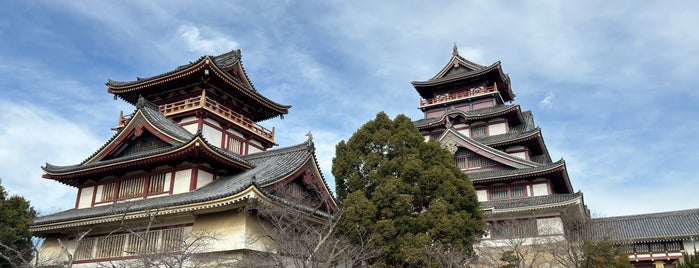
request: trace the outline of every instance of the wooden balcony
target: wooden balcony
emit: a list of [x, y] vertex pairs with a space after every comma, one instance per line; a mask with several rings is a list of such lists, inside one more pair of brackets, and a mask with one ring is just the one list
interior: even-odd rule
[[[227, 107], [207, 97], [203, 90], [202, 95], [176, 102], [158, 106], [160, 110], [165, 116], [169, 116], [195, 110], [199, 109], [203, 109], [218, 115], [225, 119], [229, 122], [249, 131], [266, 140], [274, 143], [274, 136], [275, 132], [274, 128], [270, 130], [256, 124], [251, 120], [239, 114]], [[124, 116], [122, 112], [117, 126], [112, 129], [116, 130], [125, 126], [130, 119], [131, 115]]]
[[493, 83], [493, 86], [485, 86], [473, 88], [469, 89], [464, 92], [453, 94], [446, 94], [440, 95], [434, 98], [426, 99], [420, 99], [420, 108], [436, 104], [449, 102], [457, 100], [465, 99], [476, 96], [483, 95], [491, 93], [498, 92], [497, 85]]

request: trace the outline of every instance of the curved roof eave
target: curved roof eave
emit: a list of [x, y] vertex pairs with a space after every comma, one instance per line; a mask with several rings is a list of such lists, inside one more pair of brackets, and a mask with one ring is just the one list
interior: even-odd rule
[[[443, 143], [447, 141], [449, 135], [452, 135], [458, 139], [476, 148], [478, 150], [471, 150], [482, 156], [500, 163], [517, 169], [541, 167], [542, 164], [527, 160], [516, 157], [495, 149], [479, 142], [458, 132], [453, 127], [448, 129], [440, 136], [438, 140]], [[481, 152], [486, 152], [492, 155], [497, 156], [498, 160], [494, 159], [494, 157], [490, 157], [485, 155]], [[497, 161], [500, 159], [506, 160], [510, 162], [508, 163]], [[457, 144], [462, 146], [465, 144]]]

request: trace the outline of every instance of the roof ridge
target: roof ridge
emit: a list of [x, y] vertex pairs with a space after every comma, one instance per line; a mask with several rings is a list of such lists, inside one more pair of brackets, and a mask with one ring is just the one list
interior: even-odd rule
[[656, 212], [652, 213], [640, 214], [625, 215], [608, 217], [592, 218], [592, 220], [602, 222], [625, 220], [635, 219], [644, 218], [642, 219], [663, 217], [672, 216], [676, 216], [694, 214], [699, 214], [699, 208], [693, 208], [691, 209], [678, 210], [670, 211]]

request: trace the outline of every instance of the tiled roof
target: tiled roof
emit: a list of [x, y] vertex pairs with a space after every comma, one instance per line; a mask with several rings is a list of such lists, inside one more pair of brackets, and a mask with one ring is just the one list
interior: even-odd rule
[[641, 242], [650, 242], [668, 240], [690, 237], [699, 237], [699, 209], [684, 210], [646, 214], [600, 218], [593, 218], [591, 222], [591, 232], [592, 237], [597, 239], [606, 237], [616, 241]]
[[556, 207], [557, 205], [567, 205], [570, 201], [581, 198], [583, 197], [581, 192], [570, 194], [555, 194], [521, 198], [480, 202], [480, 207], [483, 209], [492, 209], [496, 210], [519, 208], [532, 208], [541, 206], [550, 207]]
[[103, 216], [175, 206], [190, 204], [232, 196], [253, 185], [261, 187], [284, 178], [291, 174], [307, 162], [313, 155], [313, 144], [310, 140], [299, 145], [243, 156], [245, 160], [253, 164], [254, 168], [233, 175], [223, 176], [204, 186], [191, 192], [176, 194], [167, 196], [136, 200], [110, 205], [79, 209], [72, 209], [45, 216], [37, 217], [33, 225], [38, 225]]
[[418, 128], [428, 127], [428, 126], [436, 124], [443, 124], [445, 117], [456, 114], [460, 114], [469, 119], [476, 120], [483, 118], [489, 118], [496, 117], [505, 113], [513, 109], [519, 109], [519, 105], [498, 105], [490, 107], [469, 111], [455, 110], [451, 110], [439, 117], [427, 118], [417, 120], [413, 122]]
[[[208, 147], [220, 154], [234, 161], [250, 167], [251, 164], [236, 154], [219, 148], [208, 143], [203, 137], [201, 133], [193, 134], [188, 131], [162, 114], [156, 105], [149, 102], [142, 98], [140, 98], [137, 104], [137, 108], [134, 113], [135, 117], [129, 120], [139, 120], [144, 119], [154, 127], [162, 131], [167, 135], [179, 140], [175, 140], [168, 146], [122, 156], [106, 160], [89, 161], [93, 158], [115, 140], [122, 132], [127, 131], [126, 127], [121, 129], [108, 141], [98, 150], [87, 159], [76, 165], [59, 166], [46, 163], [46, 167], [42, 167], [47, 173], [60, 173], [71, 172], [133, 160], [161, 154], [181, 148], [185, 146], [196, 138], [202, 139]], [[142, 113], [143, 118], [139, 118]]]
[[[484, 151], [497, 156], [503, 159], [506, 159], [514, 163], [520, 164], [522, 166], [534, 167], [538, 167], [545, 166], [540, 163], [538, 163], [517, 157], [511, 155], [499, 150], [493, 148], [487, 145], [481, 143], [471, 138], [466, 136], [451, 128], [444, 133], [440, 139], [442, 141], [447, 133], [451, 133], [460, 139], [467, 143], [471, 144], [480, 150]], [[484, 173], [483, 171], [478, 173]], [[516, 169], [519, 170], [524, 170], [522, 169]]]
[[[160, 74], [145, 78], [137, 77], [137, 80], [127, 81], [117, 81], [109, 79], [106, 83], [107, 86], [112, 87], [123, 87], [140, 83], [166, 76], [195, 65], [208, 56], [202, 56], [197, 60], [184, 65], [179, 66], [173, 70]], [[213, 60], [216, 65], [220, 68], [224, 69], [233, 65], [241, 59], [241, 54], [240, 50], [235, 50], [219, 55], [213, 56]], [[238, 79], [232, 76], [228, 76], [238, 81]]]
[[495, 170], [479, 172], [471, 173], [467, 174], [472, 181], [488, 180], [493, 179], [500, 178], [519, 177], [517, 176], [526, 177], [533, 175], [546, 174], [550, 172], [554, 172], [561, 168], [564, 168], [566, 161], [560, 160], [550, 164], [544, 165], [540, 165], [536, 167], [520, 169], [513, 169]]
[[474, 138], [475, 140], [480, 142], [484, 144], [492, 146], [493, 144], [497, 144], [515, 140], [526, 139], [540, 135], [541, 128], [536, 128], [531, 130], [521, 132], [517, 131], [513, 131], [508, 133], [496, 135], [489, 136], [480, 138]]

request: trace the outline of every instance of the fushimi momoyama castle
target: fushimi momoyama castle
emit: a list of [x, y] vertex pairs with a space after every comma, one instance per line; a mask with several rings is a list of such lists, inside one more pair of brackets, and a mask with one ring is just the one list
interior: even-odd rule
[[[551, 159], [542, 135], [542, 130], [535, 124], [532, 112], [523, 110], [518, 104], [513, 104], [515, 96], [509, 77], [503, 70], [500, 61], [485, 67], [461, 57], [454, 45], [452, 56], [445, 66], [429, 80], [411, 82], [420, 97], [419, 108], [424, 114], [424, 118], [413, 122], [426, 139], [435, 139], [454, 155], [455, 164], [468, 175], [474, 186], [490, 230], [475, 248], [484, 250], [508, 244], [513, 238], [520, 239], [523, 245], [545, 241], [551, 242], [562, 241], [570, 236], [569, 232], [585, 228], [593, 239], [609, 238], [620, 243], [624, 252], [628, 253], [630, 261], [639, 267], [672, 267], [685, 251], [693, 252], [695, 248], [695, 240], [699, 240], [699, 209], [609, 218], [591, 218], [584, 203], [583, 194], [574, 190], [568, 175], [565, 161]], [[554, 262], [539, 264], [549, 267], [558, 267]]]
[[326, 215], [336, 209], [336, 204], [318, 167], [311, 136], [302, 144], [274, 149], [276, 131], [259, 125], [262, 121], [286, 115], [291, 107], [268, 99], [255, 89], [243, 67], [239, 49], [217, 56], [205, 56], [196, 61], [159, 75], [125, 82], [108, 80], [107, 85], [109, 94], [135, 106], [135, 111], [129, 115], [120, 114], [115, 134], [99, 149], [79, 164], [64, 166], [45, 164], [43, 177], [77, 188], [75, 208], [53, 214], [38, 217], [31, 228], [35, 235], [46, 238], [41, 248], [41, 256], [57, 256], [59, 264], [68, 261], [65, 252], [74, 252], [74, 264], [92, 267], [107, 261], [130, 260], [147, 245], [149, 252], [179, 252], [188, 234], [200, 232], [216, 233], [216, 243], [207, 246], [206, 251], [224, 253], [239, 259], [246, 252], [267, 250], [262, 242], [249, 239], [261, 230], [260, 223], [240, 210], [251, 200], [294, 209], [307, 209], [310, 215]]

